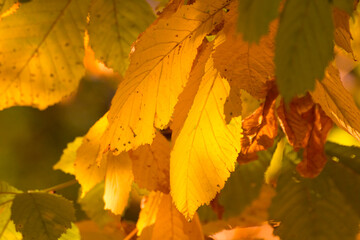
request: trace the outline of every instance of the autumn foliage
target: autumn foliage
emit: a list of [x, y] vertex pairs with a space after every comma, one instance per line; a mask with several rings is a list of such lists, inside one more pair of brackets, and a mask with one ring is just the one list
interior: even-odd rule
[[[360, 113], [353, 96], [344, 86], [335, 57], [341, 55], [353, 61], [360, 57], [359, 14], [356, 0], [209, 0], [148, 2], [158, 7], [153, 10], [145, 0], [69, 0], [65, 1], [45, 0], [18, 1], [0, 0], [0, 110], [16, 106], [31, 106], [42, 110], [54, 104], [70, 100], [84, 74], [103, 79], [113, 78], [118, 85], [109, 110], [87, 132], [70, 143], [54, 168], [72, 175], [81, 186], [78, 202], [89, 219], [76, 221], [72, 202], [54, 192], [58, 187], [33, 191], [21, 191], [4, 182], [0, 182], [0, 239], [85, 239], [317, 239], [355, 239], [359, 231], [360, 203], [360, 151], [358, 147], [327, 141], [329, 133], [336, 125], [360, 141]], [[125, 210], [135, 204], [142, 208], [135, 222], [125, 217]]]

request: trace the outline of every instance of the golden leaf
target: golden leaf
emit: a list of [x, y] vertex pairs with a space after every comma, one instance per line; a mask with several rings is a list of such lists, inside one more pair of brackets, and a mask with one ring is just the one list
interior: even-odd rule
[[144, 229], [154, 224], [156, 220], [157, 212], [158, 212], [160, 203], [162, 199], [163, 193], [159, 192], [150, 192], [149, 196], [144, 197], [141, 205], [141, 209], [138, 220], [136, 226], [138, 230], [137, 235], [140, 236], [143, 230]]
[[127, 152], [124, 152], [117, 156], [114, 156], [111, 152], [107, 152], [107, 167], [105, 178], [105, 186], [104, 195], [105, 209], [110, 209], [114, 213], [119, 215], [122, 214], [126, 206], [127, 206], [133, 180], [132, 165], [131, 161]]
[[82, 189], [83, 195], [87, 192], [98, 183], [104, 179], [106, 170], [106, 162], [104, 161], [101, 162], [97, 159], [102, 158], [102, 153], [100, 150], [100, 141], [99, 136], [101, 136], [105, 130], [108, 124], [107, 117], [106, 113], [104, 116], [93, 125], [83, 139], [83, 144], [79, 147], [74, 165], [76, 178], [81, 185]]
[[147, 145], [141, 146], [137, 149], [129, 152], [129, 155], [132, 160], [134, 180], [141, 188], [145, 188], [151, 191], [161, 191], [165, 193], [169, 193], [170, 189], [170, 180], [169, 176], [170, 164], [170, 142], [159, 132], [157, 132], [153, 142], [151, 145]]
[[351, 43], [352, 38], [350, 30], [350, 22], [349, 24], [350, 17], [345, 11], [337, 8], [333, 8], [333, 14], [332, 12], [335, 30], [334, 35], [334, 40], [336, 44], [342, 48], [347, 52], [353, 54]]
[[312, 97], [314, 102], [319, 104], [325, 113], [332, 119], [335, 124], [343, 129], [359, 140], [360, 140], [360, 112], [353, 99], [350, 93], [344, 88], [340, 79], [338, 70], [334, 66], [330, 65], [326, 72], [325, 78], [321, 81], [316, 81], [316, 86], [314, 91], [310, 93]]
[[204, 73], [199, 88], [187, 117], [179, 134], [175, 141], [171, 155], [170, 164], [170, 174], [171, 194], [174, 200], [176, 207], [188, 218], [192, 218], [197, 208], [204, 203], [209, 203], [222, 188], [231, 171], [234, 171], [235, 163], [240, 148], [241, 128], [241, 117], [232, 118], [230, 123], [226, 124], [223, 109], [224, 104], [230, 90], [228, 82], [220, 76], [219, 72], [213, 67], [213, 60], [211, 57], [206, 64]]
[[133, 52], [130, 57], [130, 65], [113, 99], [108, 118], [109, 126], [102, 139], [102, 149], [106, 149], [110, 143], [110, 150], [117, 148], [120, 152], [137, 148], [138, 146], [151, 143], [155, 135], [154, 127], [161, 129], [165, 128], [168, 124], [172, 115], [178, 96], [182, 91], [188, 79], [192, 64], [197, 52], [197, 48], [202, 42], [205, 36], [209, 33], [222, 21], [224, 12], [223, 8], [228, 5], [228, 0], [210, 1], [200, 0], [191, 5], [183, 5], [171, 16], [157, 20], [142, 34], [133, 46]]

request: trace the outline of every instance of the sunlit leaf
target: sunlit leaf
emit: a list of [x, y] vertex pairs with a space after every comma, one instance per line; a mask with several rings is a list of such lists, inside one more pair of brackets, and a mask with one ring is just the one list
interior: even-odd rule
[[22, 238], [20, 233], [16, 232], [15, 227], [13, 222], [10, 218], [11, 214], [11, 209], [12, 201], [16, 195], [18, 193], [22, 193], [19, 190], [2, 181], [0, 181], [0, 239], [9, 240], [15, 240], [20, 239]]
[[77, 226], [73, 223], [71, 224], [71, 228], [67, 229], [65, 233], [63, 233], [59, 239], [60, 240], [79, 240], [81, 239], [80, 234], [80, 232]]
[[138, 231], [137, 235], [140, 236], [142, 232], [145, 228], [150, 226], [154, 224], [156, 220], [156, 218], [159, 208], [159, 206], [162, 200], [163, 193], [159, 192], [151, 192], [148, 196], [144, 198], [141, 205], [141, 209], [138, 220], [136, 226], [138, 230]]
[[17, 231], [21, 232], [24, 240], [32, 239], [57, 240], [67, 229], [71, 227], [71, 222], [75, 220], [74, 209], [71, 202], [58, 195], [38, 192], [27, 193], [17, 194], [14, 199], [11, 208], [11, 219], [14, 221]]
[[115, 215], [110, 212], [112, 211], [104, 209], [105, 204], [103, 199], [104, 193], [104, 182], [101, 182], [94, 186], [91, 190], [86, 193], [84, 197], [79, 200], [81, 207], [85, 212], [91, 220], [92, 220], [101, 227], [102, 227], [113, 221], [117, 219]]
[[80, 231], [81, 239], [82, 240], [119, 240], [123, 239], [126, 235], [123, 230], [120, 223], [120, 221], [118, 225], [111, 226], [107, 226], [103, 228], [100, 228], [95, 222], [91, 221], [83, 221], [76, 223], [76, 224]]
[[161, 194], [161, 200], [157, 211], [156, 218], [155, 222], [153, 226], [149, 226], [148, 229], [151, 227], [151, 231], [145, 233], [145, 228], [143, 233], [148, 235], [148, 239], [180, 240], [186, 239], [193, 240], [199, 240], [204, 239], [199, 219], [197, 215], [195, 215], [193, 220], [189, 223], [185, 218], [176, 208], [173, 203], [170, 195], [165, 194]]
[[102, 157], [102, 153], [100, 150], [100, 141], [99, 136], [101, 136], [105, 130], [108, 124], [107, 117], [106, 113], [102, 118], [97, 121], [90, 129], [83, 139], [82, 145], [78, 148], [77, 153], [76, 159], [74, 164], [75, 172], [76, 179], [78, 180], [82, 187], [83, 194], [87, 192], [98, 183], [102, 181], [105, 177], [106, 165], [106, 161], [101, 161]]
[[[272, 23], [268, 34], [260, 39], [259, 44], [249, 44], [242, 39], [242, 35], [236, 33], [236, 28], [237, 17], [236, 0], [230, 6], [230, 10], [225, 17], [224, 30], [226, 34], [226, 40], [216, 48], [214, 55], [214, 65], [220, 72], [221, 76], [226, 78], [231, 86], [230, 101], [236, 101], [232, 98], [238, 98], [239, 92], [240, 89], [244, 89], [252, 95], [258, 98], [264, 98], [266, 95], [269, 88], [266, 82], [274, 80], [275, 71], [274, 60], [273, 61], [275, 46], [274, 40], [277, 28], [277, 22]], [[240, 115], [234, 113], [234, 117]], [[251, 2], [249, 1], [239, 1], [242, 2]], [[227, 107], [225, 104], [225, 112]]]
[[154, 126], [160, 129], [165, 128], [168, 124], [178, 97], [186, 84], [197, 50], [206, 35], [212, 31], [221, 21], [224, 13], [222, 9], [229, 4], [227, 0], [208, 1], [200, 0], [191, 5], [182, 5], [172, 16], [161, 17], [144, 32], [133, 47], [135, 51], [131, 54], [129, 67], [122, 82], [121, 82], [113, 100], [108, 117], [109, 121], [109, 126], [102, 139], [102, 149], [107, 149], [110, 143], [110, 150], [117, 148], [119, 152], [136, 148], [141, 145], [150, 144], [155, 136]]
[[63, 153], [60, 159], [53, 167], [54, 170], [60, 170], [66, 173], [75, 175], [74, 163], [76, 158], [76, 153], [78, 149], [82, 143], [83, 139], [82, 137], [77, 137], [73, 142], [69, 143], [68, 142], [67, 148], [63, 150]]
[[288, 0], [285, 4], [281, 17], [276, 42], [275, 58], [277, 82], [280, 93], [284, 97], [285, 102], [289, 102], [291, 98], [298, 94], [302, 94], [309, 90], [313, 90], [315, 86], [315, 79], [322, 79], [326, 68], [333, 56], [333, 34], [334, 29], [332, 21], [331, 10], [331, 3], [327, 0]]
[[124, 210], [128, 203], [129, 194], [131, 190], [131, 186], [133, 181], [132, 165], [131, 160], [127, 152], [124, 152], [117, 156], [113, 156], [111, 152], [108, 154], [106, 171], [105, 180], [105, 188], [104, 195], [105, 209], [110, 209], [113, 213], [118, 214], [122, 214]]
[[351, 15], [354, 9], [355, 4], [353, 4], [357, 1], [351, 0], [334, 0], [332, 1], [334, 5], [335, 7], [336, 5], [336, 7], [341, 9]]
[[128, 61], [131, 45], [136, 39], [138, 35], [146, 29], [155, 18], [151, 8], [145, 0], [115, 0], [111, 2], [104, 0], [96, 0], [92, 2], [90, 10], [90, 20], [88, 28], [90, 39], [90, 45], [95, 53], [95, 57], [101, 61], [107, 66], [122, 74], [124, 73], [128, 65]]
[[15, 13], [5, 18], [0, 21], [0, 68], [1, 76], [0, 109], [2, 109], [16, 105], [23, 105], [36, 107], [40, 109], [44, 109], [48, 106], [56, 103], [66, 96], [70, 95], [76, 89], [81, 78], [84, 73], [83, 69], [82, 60], [84, 54], [83, 35], [85, 28], [89, 0], [48, 1], [46, 0], [34, 0], [22, 5]]
[[333, 14], [334, 28], [335, 26], [334, 39], [335, 43], [342, 48], [347, 52], [353, 54], [351, 43], [352, 36], [350, 30], [350, 25], [349, 23], [350, 17], [346, 12], [336, 8], [334, 8], [333, 11], [332, 16]]
[[237, 25], [238, 29], [242, 34], [245, 41], [258, 43], [260, 39], [263, 35], [267, 35], [269, 30], [269, 26], [270, 22], [276, 18], [278, 14], [278, 11], [281, 0], [274, 0], [270, 1], [266, 0], [243, 0], [239, 1], [238, 10], [239, 12]]
[[317, 81], [315, 90], [310, 93], [315, 103], [318, 103], [326, 114], [341, 128], [347, 131], [353, 136], [359, 140], [360, 140], [360, 111], [357, 107], [350, 93], [344, 88], [340, 79], [338, 70], [334, 66], [330, 66], [327, 71], [324, 79], [322, 82]]
[[161, 191], [169, 194], [170, 188], [170, 180], [169, 176], [170, 164], [170, 142], [159, 132], [157, 132], [153, 142], [151, 145], [147, 145], [141, 146], [137, 149], [128, 153], [132, 161], [134, 180], [141, 188], [145, 188], [151, 191]]
[[171, 193], [176, 206], [186, 217], [191, 218], [198, 207], [205, 203], [209, 203], [222, 188], [226, 180], [234, 169], [237, 156], [240, 149], [241, 127], [241, 117], [233, 118], [228, 125], [225, 121], [225, 116], [222, 109], [230, 89], [227, 81], [221, 77], [219, 73], [213, 66], [213, 60], [210, 58], [206, 64], [204, 72], [199, 88], [185, 122], [178, 136], [175, 141], [171, 155], [170, 164], [170, 175]]
[[257, 240], [261, 239], [272, 240], [280, 240], [280, 239], [272, 234], [273, 230], [273, 228], [267, 223], [263, 223], [263, 224], [259, 226], [249, 227], [239, 227], [229, 230], [224, 230], [211, 236], [213, 240]]
[[14, 4], [18, 3], [18, 0], [0, 0], [0, 18], [1, 20], [2, 15], [3, 14], [11, 8]]

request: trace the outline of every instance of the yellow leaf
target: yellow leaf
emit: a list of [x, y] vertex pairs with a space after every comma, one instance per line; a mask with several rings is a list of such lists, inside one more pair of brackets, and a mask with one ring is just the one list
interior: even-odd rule
[[169, 181], [170, 157], [170, 142], [159, 132], [157, 132], [153, 142], [151, 145], [147, 145], [141, 146], [137, 149], [129, 152], [129, 155], [132, 160], [134, 180], [141, 188], [145, 188], [151, 191], [161, 191], [165, 193], [169, 193], [170, 185]]
[[350, 20], [350, 16], [346, 12], [342, 10], [337, 8], [333, 8], [333, 12], [332, 12], [335, 30], [334, 35], [334, 40], [336, 44], [342, 48], [347, 52], [353, 54], [353, 51], [351, 46], [351, 42], [352, 36], [351, 36], [349, 20]]
[[142, 232], [145, 228], [150, 226], [154, 224], [156, 220], [157, 213], [159, 209], [159, 207], [163, 194], [164, 193], [158, 192], [151, 192], [148, 196], [143, 198], [142, 204], [142, 208], [140, 212], [136, 227], [138, 230], [137, 235], [140, 236]]
[[221, 21], [224, 13], [223, 8], [228, 5], [228, 0], [219, 0], [213, 1], [199, 0], [191, 5], [182, 5], [173, 15], [162, 18], [161, 17], [142, 34], [133, 47], [133, 52], [130, 57], [130, 65], [113, 99], [108, 118], [109, 126], [102, 139], [102, 149], [106, 149], [110, 143], [110, 150], [117, 148], [120, 152], [137, 148], [138, 146], [151, 143], [155, 135], [154, 127], [162, 129], [167, 126], [172, 115], [178, 96], [182, 91], [188, 79], [192, 64], [197, 52], [197, 48], [202, 42], [205, 36], [213, 30]]
[[86, 24], [86, 17], [88, 8], [89, 0], [50, 1], [44, 0], [32, 0], [23, 5], [13, 14], [5, 18], [0, 21], [0, 110], [6, 108], [17, 105], [38, 107], [40, 109], [44, 109], [48, 106], [56, 103], [72, 93], [76, 89], [84, 71], [82, 60], [84, 54], [83, 35]]
[[171, 155], [170, 164], [170, 172], [171, 194], [178, 209], [188, 218], [192, 218], [197, 208], [204, 203], [209, 203], [222, 188], [231, 171], [234, 171], [236, 159], [240, 150], [241, 126], [241, 117], [232, 118], [229, 124], [226, 124], [223, 109], [225, 101], [229, 94], [229, 85], [227, 81], [221, 77], [219, 73], [213, 66], [213, 59], [210, 58], [205, 67], [205, 73], [201, 80], [199, 88], [185, 122], [178, 136], [175, 141]]
[[126, 234], [125, 234], [120, 222], [116, 225], [112, 226], [106, 226], [102, 228], [101, 228], [93, 221], [80, 221], [82, 222], [77, 222], [76, 224], [79, 229], [81, 237], [81, 240], [117, 240], [124, 239], [124, 238]]
[[0, 22], [2, 18], [9, 16], [14, 13], [15, 13], [18, 8], [19, 8], [20, 4], [18, 1], [19, 0], [0, 0]]
[[331, 64], [326, 71], [325, 78], [321, 81], [316, 81], [316, 86], [314, 91], [310, 93], [315, 103], [318, 103], [326, 114], [333, 120], [335, 124], [349, 133], [360, 141], [360, 111], [356, 105], [350, 93], [344, 88], [340, 79], [338, 70]]
[[113, 213], [121, 215], [128, 203], [129, 194], [131, 190], [131, 186], [133, 181], [132, 164], [127, 152], [124, 152], [117, 156], [114, 156], [110, 151], [107, 155], [107, 167], [105, 179], [105, 190], [104, 195], [105, 209], [110, 209]]
[[76, 157], [76, 153], [83, 141], [83, 137], [78, 137], [72, 142], [67, 144], [67, 148], [63, 150], [63, 153], [60, 159], [53, 167], [54, 170], [60, 170], [66, 173], [74, 175], [75, 173], [74, 164]]
[[98, 183], [104, 179], [106, 168], [106, 164], [104, 160], [100, 163], [99, 159], [101, 160], [102, 156], [102, 152], [100, 150], [100, 141], [99, 136], [101, 136], [106, 128], [108, 123], [107, 118], [107, 114], [106, 114], [93, 125], [83, 139], [83, 143], [79, 148], [77, 152], [77, 156], [74, 165], [76, 178], [82, 187], [82, 193], [83, 195], [87, 192]]
[[[194, 218], [191, 222], [186, 221], [184, 217], [176, 208], [172, 202], [171, 196], [167, 194], [161, 194], [161, 199], [160, 204], [157, 204], [158, 208], [154, 225], [150, 225], [142, 232], [147, 235], [145, 239], [142, 235], [140, 239], [155, 240], [159, 239], [164, 240], [200, 240], [204, 239], [199, 219], [196, 214]], [[144, 231], [150, 228], [151, 232]], [[158, 197], [160, 195], [153, 195], [154, 197]]]
[[[275, 70], [274, 57], [275, 43], [274, 39], [276, 34], [278, 22], [274, 20], [270, 25], [270, 29], [269, 33], [261, 38], [258, 44], [250, 44], [242, 39], [242, 35], [236, 33], [236, 26], [238, 18], [236, 1], [230, 5], [230, 11], [225, 17], [224, 31], [226, 34], [226, 40], [215, 49], [214, 58], [214, 66], [219, 70], [222, 77], [228, 79], [231, 87], [230, 96], [229, 95], [230, 101], [236, 102], [240, 97], [240, 88], [245, 90], [255, 97], [260, 98], [265, 98], [267, 93], [268, 87], [266, 83], [269, 81], [273, 81], [275, 77]], [[232, 116], [239, 116], [241, 111], [233, 112]], [[227, 105], [225, 103], [225, 110], [227, 109]]]

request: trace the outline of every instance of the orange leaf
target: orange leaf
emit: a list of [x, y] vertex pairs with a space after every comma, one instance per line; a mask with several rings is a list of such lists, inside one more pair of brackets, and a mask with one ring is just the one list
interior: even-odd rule
[[319, 104], [325, 113], [332, 119], [335, 124], [343, 129], [349, 133], [360, 141], [360, 112], [354, 101], [354, 100], [350, 93], [344, 88], [340, 79], [338, 70], [334, 66], [330, 65], [326, 72], [325, 78], [321, 81], [317, 81], [316, 86], [314, 91], [310, 93], [312, 97], [314, 102]]
[[238, 162], [242, 162], [242, 163], [257, 159], [257, 155], [256, 152], [264, 150], [272, 146], [273, 145], [273, 141], [277, 134], [278, 126], [275, 115], [275, 100], [278, 95], [277, 89], [274, 85], [273, 88], [269, 91], [267, 96], [265, 102], [261, 104], [259, 108], [252, 114], [243, 120], [242, 126], [243, 130], [243, 136], [241, 139], [241, 151], [238, 157]]
[[[236, 26], [238, 18], [237, 13], [237, 1], [234, 1], [229, 8], [229, 12], [225, 17], [224, 31], [226, 34], [226, 41], [217, 47], [215, 53], [213, 54], [214, 60], [214, 65], [220, 72], [221, 76], [228, 80], [231, 87], [229, 99], [235, 103], [239, 101], [240, 89], [244, 89], [252, 95], [258, 98], [262, 98], [266, 97], [269, 85], [265, 84], [269, 81], [273, 81], [275, 73], [274, 72], [275, 67], [273, 62], [275, 45], [274, 40], [277, 28], [277, 21], [274, 21], [270, 26], [270, 30], [269, 34], [261, 38], [259, 44], [250, 44], [242, 39], [241, 35], [237, 34], [236, 30]], [[233, 112], [233, 116], [239, 116], [241, 113], [241, 106], [240, 104], [237, 112]], [[225, 113], [228, 107], [225, 103]]]
[[169, 193], [170, 189], [169, 177], [170, 161], [170, 142], [159, 132], [157, 132], [153, 142], [151, 145], [147, 145], [141, 146], [137, 149], [129, 152], [130, 157], [132, 160], [133, 168], [134, 180], [141, 188], [145, 188], [151, 191], [161, 191], [165, 193]]
[[350, 16], [344, 11], [335, 7], [333, 9], [333, 18], [335, 30], [334, 35], [334, 40], [336, 44], [342, 48], [347, 52], [352, 54], [353, 56], [353, 51], [351, 45], [352, 36], [351, 36], [349, 20], [350, 20]]
[[288, 111], [283, 101], [277, 110], [278, 120], [279, 118], [280, 125], [285, 133], [289, 142], [294, 148], [296, 151], [303, 148], [307, 145], [311, 130], [313, 126], [313, 108], [314, 104], [309, 94], [305, 96], [300, 98], [294, 98], [290, 104]]
[[304, 150], [303, 155], [303, 160], [297, 166], [297, 171], [304, 177], [315, 177], [321, 172], [325, 165], [327, 160], [324, 150], [324, 145], [326, 141], [326, 137], [332, 126], [332, 121], [322, 110], [317, 104], [314, 109], [314, 113], [315, 117], [309, 139], [307, 145]]

